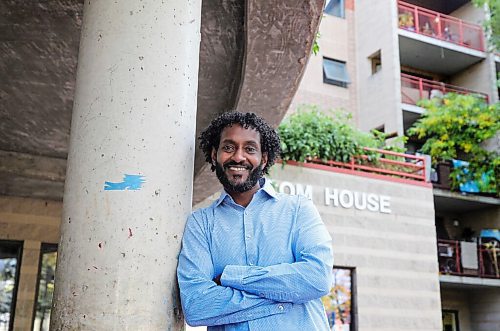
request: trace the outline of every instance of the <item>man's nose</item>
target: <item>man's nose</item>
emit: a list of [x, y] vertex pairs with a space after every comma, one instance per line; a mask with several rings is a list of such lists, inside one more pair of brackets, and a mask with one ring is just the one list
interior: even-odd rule
[[231, 158], [233, 161], [239, 163], [245, 161], [246, 159], [244, 152], [242, 149], [237, 149], [233, 154]]

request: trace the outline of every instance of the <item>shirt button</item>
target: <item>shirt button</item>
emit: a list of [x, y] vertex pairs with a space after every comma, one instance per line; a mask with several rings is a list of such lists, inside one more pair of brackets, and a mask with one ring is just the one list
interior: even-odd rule
[[283, 305], [279, 304], [281, 305], [278, 305], [278, 309], [281, 311], [285, 310], [284, 309]]
[[249, 239], [251, 238], [251, 235], [246, 235], [246, 238]]
[[250, 267], [251, 266], [255, 265], [253, 263], [249, 263]]

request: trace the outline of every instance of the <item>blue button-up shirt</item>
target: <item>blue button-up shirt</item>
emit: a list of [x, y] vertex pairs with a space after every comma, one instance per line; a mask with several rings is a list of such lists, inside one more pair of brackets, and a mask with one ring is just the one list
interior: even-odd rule
[[[303, 196], [292, 196], [275, 192], [268, 180], [261, 180], [262, 188], [255, 193], [251, 202], [246, 208], [239, 205], [225, 192], [210, 206], [192, 213], [186, 224], [177, 271], [183, 309], [187, 323], [194, 326], [207, 325], [209, 330], [328, 330], [328, 323], [320, 297], [330, 292], [333, 261], [331, 246], [331, 238], [312, 202]], [[221, 287], [212, 280], [221, 274]]]

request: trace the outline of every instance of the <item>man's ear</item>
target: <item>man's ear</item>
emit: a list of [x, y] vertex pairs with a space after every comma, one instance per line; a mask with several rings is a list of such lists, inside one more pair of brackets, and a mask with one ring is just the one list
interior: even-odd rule
[[261, 164], [264, 169], [266, 165], [267, 165], [268, 159], [268, 154], [269, 153], [265, 152], [263, 154], [262, 152], [262, 157]]
[[212, 164], [215, 165], [217, 158], [217, 153], [215, 148], [212, 148], [211, 156], [212, 160]]

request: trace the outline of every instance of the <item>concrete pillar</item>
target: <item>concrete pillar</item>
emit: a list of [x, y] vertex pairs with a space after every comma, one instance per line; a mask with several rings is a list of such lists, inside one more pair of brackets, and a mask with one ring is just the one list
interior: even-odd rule
[[58, 261], [54, 305], [50, 330], [180, 330], [183, 326], [175, 274], [179, 248], [186, 217], [191, 207], [198, 62], [200, 36], [201, 0], [138, 1], [123, 0], [119, 1], [85, 1], [74, 108], [73, 112]]

